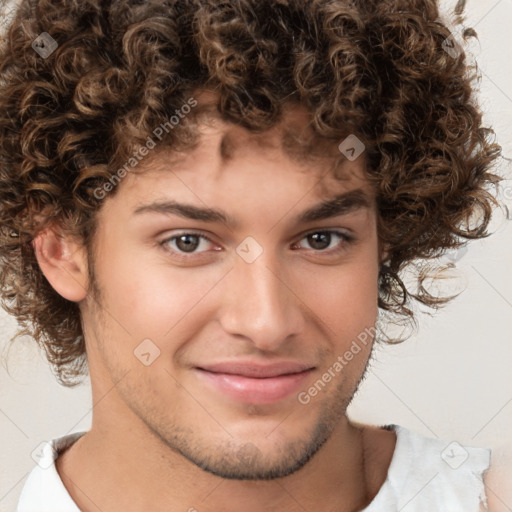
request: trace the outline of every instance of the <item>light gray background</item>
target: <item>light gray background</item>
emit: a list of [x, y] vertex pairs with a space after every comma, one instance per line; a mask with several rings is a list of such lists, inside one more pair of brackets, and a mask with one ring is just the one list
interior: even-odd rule
[[[512, 352], [512, 223], [497, 215], [493, 223], [494, 235], [486, 240], [473, 243], [457, 263], [466, 289], [449, 307], [432, 317], [421, 316], [419, 331], [404, 344], [379, 350], [368, 376], [350, 410], [353, 419], [375, 424], [400, 424], [425, 435], [469, 445], [491, 447], [493, 451], [493, 467], [486, 492], [494, 502], [493, 512], [512, 511]], [[0, 315], [0, 348], [3, 364], [0, 369], [0, 512], [13, 511], [25, 479], [35, 463], [30, 454], [41, 442], [90, 427], [92, 406], [88, 380], [81, 386], [71, 389], [59, 387], [31, 339], [20, 340], [9, 349], [9, 341], [16, 328], [15, 322], [2, 311]], [[512, 0], [468, 0], [466, 25], [476, 28], [480, 44], [471, 43], [470, 49], [477, 59], [482, 76], [481, 99], [487, 120], [495, 129], [506, 156], [512, 159]], [[512, 169], [501, 164], [501, 172], [510, 180], [504, 183], [504, 197], [512, 208]], [[455, 4], [455, 0], [442, 3], [446, 6]]]

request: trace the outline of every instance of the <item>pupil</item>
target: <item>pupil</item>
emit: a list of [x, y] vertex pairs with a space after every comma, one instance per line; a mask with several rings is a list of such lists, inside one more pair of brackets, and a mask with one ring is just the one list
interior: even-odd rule
[[[197, 241], [197, 236], [193, 235], [181, 235], [177, 240], [177, 246], [181, 249], [179, 250], [184, 250], [186, 252], [192, 252], [196, 249], [198, 244]], [[195, 241], [193, 240], [190, 239], [195, 239]]]
[[[311, 246], [317, 249], [324, 249], [329, 246], [330, 242], [330, 234], [328, 233], [316, 233], [312, 235], [310, 235], [310, 237], [313, 241], [311, 244]], [[323, 241], [319, 241], [320, 238], [323, 238]], [[317, 245], [319, 244], [320, 246]]]

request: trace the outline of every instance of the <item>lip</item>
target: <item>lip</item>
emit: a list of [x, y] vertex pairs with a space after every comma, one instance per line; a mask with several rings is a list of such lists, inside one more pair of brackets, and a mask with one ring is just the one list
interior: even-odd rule
[[255, 404], [268, 404], [280, 401], [297, 391], [304, 383], [315, 368], [310, 365], [293, 362], [283, 362], [263, 365], [249, 362], [224, 362], [195, 368], [198, 376], [223, 394], [238, 401]]

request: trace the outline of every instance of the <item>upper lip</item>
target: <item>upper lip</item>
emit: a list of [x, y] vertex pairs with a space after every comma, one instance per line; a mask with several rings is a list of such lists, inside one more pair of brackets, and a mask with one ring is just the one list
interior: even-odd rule
[[267, 378], [290, 374], [298, 373], [315, 368], [311, 365], [297, 362], [279, 362], [268, 364], [240, 361], [234, 362], [224, 362], [199, 366], [196, 368], [214, 373], [219, 373], [237, 375], [255, 378]]

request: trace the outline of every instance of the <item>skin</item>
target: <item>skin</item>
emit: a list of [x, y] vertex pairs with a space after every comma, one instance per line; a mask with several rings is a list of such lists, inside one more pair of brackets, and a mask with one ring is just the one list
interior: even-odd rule
[[[395, 445], [395, 433], [349, 422], [345, 412], [366, 370], [373, 343], [369, 343], [307, 404], [300, 403], [295, 392], [271, 404], [248, 403], [229, 397], [200, 377], [196, 367], [223, 361], [250, 360], [265, 364], [281, 360], [304, 362], [314, 368], [298, 391], [308, 390], [351, 345], [360, 333], [376, 324], [378, 267], [383, 257], [378, 242], [375, 197], [364, 173], [364, 157], [343, 163], [343, 179], [335, 179], [329, 171], [329, 157], [306, 163], [290, 156], [281, 147], [282, 127], [305, 125], [308, 116], [296, 107], [288, 112], [282, 124], [260, 137], [219, 119], [202, 125], [198, 147], [180, 156], [161, 149], [141, 164], [142, 173], [126, 175], [114, 196], [106, 198], [100, 211], [94, 249], [94, 282], [89, 281], [87, 250], [78, 242], [50, 228], [38, 237], [34, 245], [40, 266], [53, 287], [63, 296], [80, 303], [91, 378], [94, 408], [91, 430], [57, 459], [57, 469], [72, 498], [83, 511], [215, 511], [320, 510], [353, 511], [368, 505], [383, 484]], [[237, 221], [236, 227], [153, 212], [133, 213], [141, 206], [170, 199], [201, 207], [221, 208]], [[366, 195], [368, 205], [329, 219], [305, 223], [295, 221], [300, 213], [326, 199], [358, 189]], [[161, 354], [147, 367], [133, 353], [144, 339], [151, 339]], [[249, 235], [264, 251], [250, 264], [235, 251]], [[351, 237], [351, 242], [332, 233], [321, 249], [306, 235], [335, 229]], [[198, 246], [192, 254], [170, 237], [185, 233], [209, 236], [192, 240]]]

